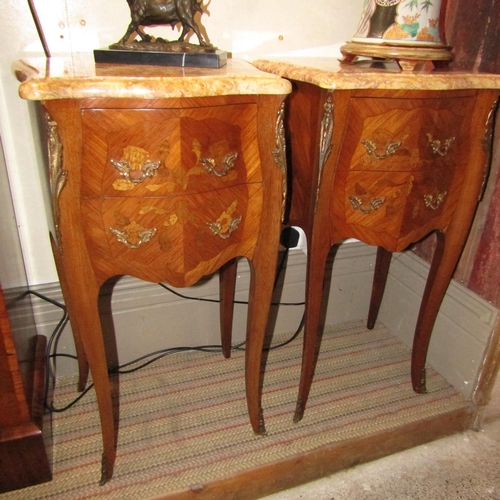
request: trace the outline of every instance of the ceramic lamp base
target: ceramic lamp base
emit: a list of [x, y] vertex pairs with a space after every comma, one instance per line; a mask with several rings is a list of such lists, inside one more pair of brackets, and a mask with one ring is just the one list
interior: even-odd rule
[[355, 42], [351, 41], [346, 43], [340, 48], [343, 58], [340, 62], [347, 64], [355, 61], [360, 57], [367, 57], [375, 59], [388, 59], [395, 60], [403, 71], [412, 71], [417, 70], [430, 61], [437, 67], [441, 68], [447, 66], [453, 59], [453, 55], [449, 46], [429, 46], [401, 45], [386, 43], [369, 43]]

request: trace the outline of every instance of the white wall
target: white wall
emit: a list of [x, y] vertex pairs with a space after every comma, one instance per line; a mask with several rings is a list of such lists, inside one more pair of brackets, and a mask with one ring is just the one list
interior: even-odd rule
[[[40, 152], [34, 140], [36, 136], [32, 105], [21, 100], [16, 93], [18, 85], [10, 70], [12, 61], [42, 53], [42, 48], [26, 0], [3, 0], [0, 21], [0, 136], [4, 145], [7, 168], [29, 283], [33, 285], [57, 281], [57, 277], [48, 240], [45, 203], [42, 187], [44, 176], [40, 169]], [[339, 47], [354, 34], [364, 0], [204, 0], [206, 12], [200, 20], [212, 44], [238, 57], [250, 60], [266, 55], [307, 55], [315, 57], [340, 57]], [[51, 54], [55, 55], [71, 52], [86, 52], [117, 42], [124, 33], [130, 18], [126, 0], [34, 0]], [[161, 30], [166, 38], [173, 39], [170, 26]]]

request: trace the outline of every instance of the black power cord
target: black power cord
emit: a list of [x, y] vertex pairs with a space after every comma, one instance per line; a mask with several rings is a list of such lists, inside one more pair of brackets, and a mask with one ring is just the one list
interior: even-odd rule
[[[64, 407], [57, 408], [47, 401], [47, 395], [50, 372], [50, 360], [60, 357], [65, 357], [73, 359], [78, 359], [75, 355], [51, 353], [53, 345], [57, 345], [60, 336], [68, 320], [68, 316], [65, 306], [35, 292], [30, 292], [64, 310], [63, 316], [53, 332], [47, 344], [47, 359], [45, 407], [51, 412], [60, 413], [69, 409], [82, 399], [93, 387], [93, 382], [70, 403]], [[188, 346], [162, 349], [147, 354], [109, 370], [109, 374], [129, 374], [137, 371], [167, 356], [185, 351], [216, 352], [222, 352], [222, 345], [205, 345], [203, 346]], [[274, 286], [276, 286], [288, 254], [289, 249], [298, 245], [299, 233], [293, 228], [285, 228], [282, 233], [281, 242], [285, 249], [277, 271]], [[221, 300], [192, 297], [182, 294], [162, 283], [157, 283], [164, 289], [181, 298], [190, 300], [217, 303]], [[276, 349], [287, 345], [297, 338], [303, 326], [304, 318], [304, 313], [298, 327], [292, 336], [284, 342], [266, 347], [265, 351]], [[305, 301], [292, 303], [286, 302], [271, 303], [274, 306], [297, 306], [304, 305]], [[245, 351], [246, 341], [231, 346], [233, 350]], [[249, 301], [234, 301], [234, 303], [247, 305]], [[134, 365], [144, 360], [148, 360], [139, 365], [129, 369], [126, 368]]]
[[[44, 407], [50, 410], [48, 403], [48, 394], [50, 383], [50, 376], [52, 372], [50, 364], [52, 346], [56, 345], [69, 319], [65, 305], [33, 290], [29, 290], [23, 294], [23, 296], [32, 295], [59, 308], [63, 311], [63, 314], [52, 333], [47, 342], [46, 349], [46, 363], [45, 376], [44, 399]], [[76, 356], [74, 356], [75, 360]]]

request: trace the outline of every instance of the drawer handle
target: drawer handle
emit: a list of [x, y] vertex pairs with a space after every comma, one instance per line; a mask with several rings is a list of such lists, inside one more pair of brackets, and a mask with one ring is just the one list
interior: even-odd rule
[[212, 173], [218, 177], [222, 177], [228, 174], [234, 167], [235, 162], [238, 156], [237, 152], [232, 153], [228, 153], [222, 161], [222, 168], [219, 170], [217, 170], [216, 160], [213, 158], [200, 158], [200, 161], [203, 165], [205, 169], [209, 174]]
[[440, 140], [433, 140], [432, 135], [428, 133], [427, 135], [428, 139], [428, 143], [432, 150], [433, 154], [438, 155], [443, 157], [448, 154], [449, 150], [450, 150], [451, 146], [455, 140], [455, 136], [445, 140], [443, 145]]
[[208, 226], [213, 234], [213, 235], [218, 236], [223, 239], [228, 239], [231, 235], [237, 228], [242, 220], [242, 216], [235, 218], [231, 218], [228, 222], [226, 228], [226, 224], [223, 225], [220, 221], [207, 223]]
[[353, 208], [359, 211], [364, 214], [369, 214], [377, 210], [382, 206], [385, 201], [385, 197], [379, 198], [374, 198], [370, 201], [368, 203], [364, 203], [362, 199], [356, 196], [348, 195], [348, 198], [351, 203]]
[[431, 209], [433, 210], [437, 210], [440, 206], [444, 200], [447, 194], [447, 192], [446, 191], [435, 195], [428, 194], [424, 195], [424, 203], [426, 207]]
[[398, 148], [401, 146], [402, 142], [392, 142], [387, 144], [383, 153], [381, 154], [377, 153], [377, 146], [375, 142], [371, 140], [362, 140], [361, 142], [363, 146], [364, 146], [366, 150], [368, 155], [375, 157], [377, 159], [382, 160], [394, 155]]
[[157, 230], [156, 228], [148, 229], [140, 228], [143, 230], [138, 230], [136, 233], [138, 239], [137, 243], [131, 243], [129, 240], [130, 236], [129, 232], [125, 229], [118, 229], [110, 227], [109, 230], [114, 234], [116, 238], [119, 242], [124, 244], [128, 248], [133, 249], [137, 249], [143, 244], [149, 242], [154, 235], [156, 234]]
[[148, 160], [144, 161], [139, 169], [134, 169], [127, 160], [121, 160], [119, 161], [112, 159], [110, 161], [119, 172], [121, 176], [131, 183], [138, 184], [149, 178], [153, 177], [156, 171], [159, 167], [162, 161], [154, 161]]

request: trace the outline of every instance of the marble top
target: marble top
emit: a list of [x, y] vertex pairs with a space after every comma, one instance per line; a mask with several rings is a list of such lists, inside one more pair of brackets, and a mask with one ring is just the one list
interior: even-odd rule
[[92, 54], [67, 57], [36, 58], [17, 61], [12, 66], [12, 70], [20, 82], [19, 93], [22, 98], [30, 100], [47, 100], [71, 98], [99, 98], [103, 97], [120, 98], [170, 98], [254, 94], [288, 94], [291, 90], [290, 82], [272, 74], [263, 72], [244, 60], [228, 59], [227, 65], [220, 68], [198, 68], [109, 64], [95, 63]]
[[293, 80], [311, 83], [325, 89], [344, 89], [348, 90], [363, 89], [404, 90], [446, 90], [469, 89], [500, 89], [500, 74], [492, 74], [445, 69], [436, 70], [428, 67], [417, 71], [402, 71], [396, 63], [373, 62], [369, 60], [359, 61], [349, 64], [341, 64], [336, 58], [309, 58], [292, 58], [260, 59], [252, 63], [259, 69]]

